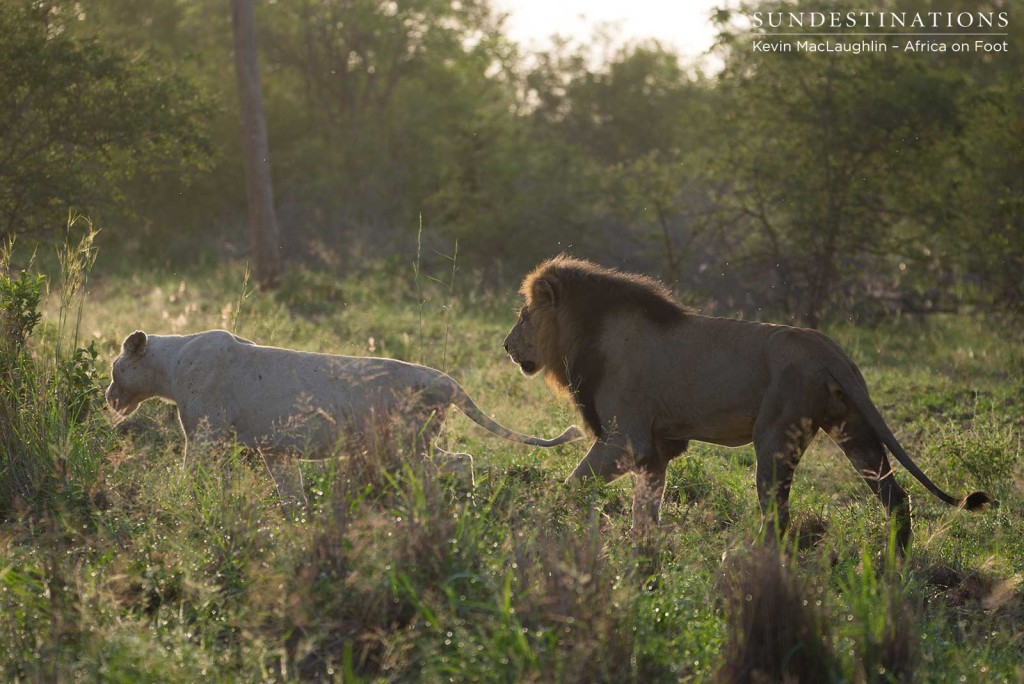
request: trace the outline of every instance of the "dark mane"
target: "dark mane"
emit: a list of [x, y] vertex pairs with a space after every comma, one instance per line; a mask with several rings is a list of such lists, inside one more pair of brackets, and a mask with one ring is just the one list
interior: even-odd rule
[[600, 347], [600, 338], [604, 321], [616, 314], [630, 312], [637, 313], [656, 327], [663, 329], [670, 328], [682, 322], [688, 314], [687, 310], [673, 299], [668, 288], [653, 278], [602, 267], [591, 262], [562, 255], [545, 261], [526, 277], [521, 290], [531, 307], [536, 284], [543, 280], [551, 285], [558, 302], [556, 306], [563, 326], [560, 349], [546, 359], [549, 381], [566, 389], [571, 393], [589, 429], [600, 438], [603, 431], [601, 417], [596, 413], [595, 398], [609, 361]]
[[674, 299], [669, 289], [660, 282], [650, 277], [603, 267], [588, 261], [561, 255], [543, 262], [528, 278], [524, 290], [537, 277], [552, 276], [561, 286], [561, 296], [572, 302], [571, 306], [589, 320], [602, 320], [610, 314], [625, 311], [640, 312], [651, 322], [661, 326], [670, 326], [680, 322], [684, 319], [688, 311]]

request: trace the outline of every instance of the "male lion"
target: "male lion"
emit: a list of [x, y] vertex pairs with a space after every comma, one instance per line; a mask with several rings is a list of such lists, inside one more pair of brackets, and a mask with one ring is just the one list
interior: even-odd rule
[[871, 401], [860, 370], [830, 337], [814, 330], [697, 315], [679, 306], [661, 284], [644, 276], [623, 273], [561, 255], [542, 263], [524, 279], [521, 290], [526, 300], [518, 321], [504, 341], [504, 348], [527, 376], [544, 371], [551, 387], [570, 393], [596, 441], [569, 479], [595, 476], [609, 481], [631, 470], [637, 475], [632, 518], [635, 532], [657, 523], [668, 461], [684, 452], [690, 439], [733, 447], [753, 442], [757, 459], [756, 482], [763, 523], [770, 539], [787, 528], [789, 492], [796, 463], [820, 428], [836, 442], [896, 522], [898, 547], [903, 552], [911, 539], [910, 502], [891, 472], [885, 447], [930, 491], [947, 504], [975, 510], [992, 500], [982, 491], [957, 500], [932, 483], [904, 451]]
[[[493, 433], [511, 441], [545, 447], [561, 444], [584, 436], [575, 425], [550, 441], [510, 431], [484, 414], [454, 379], [435, 369], [385, 358], [363, 358], [303, 352], [257, 345], [220, 329], [185, 335], [149, 335], [139, 330], [126, 337], [111, 370], [111, 381], [105, 399], [117, 414], [127, 417], [146, 399], [157, 397], [175, 402], [187, 443], [196, 440], [217, 440], [234, 436], [240, 444], [260, 451], [285, 504], [303, 499], [298, 470], [290, 465], [291, 457], [323, 458], [343, 435], [357, 441], [384, 421], [397, 430], [398, 445], [413, 444], [420, 455], [426, 456], [450, 406], [455, 405], [472, 420]], [[446, 460], [442, 469], [472, 476], [472, 458], [467, 454], [453, 454], [434, 447], [432, 453]]]

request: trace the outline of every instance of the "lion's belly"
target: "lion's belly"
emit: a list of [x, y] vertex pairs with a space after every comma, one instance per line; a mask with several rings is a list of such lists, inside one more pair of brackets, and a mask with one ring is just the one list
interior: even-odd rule
[[701, 441], [727, 447], [738, 447], [746, 445], [752, 442], [752, 436], [738, 437], [734, 435], [730, 436], [706, 438], [700, 437], [694, 438], [695, 441]]
[[770, 376], [758, 341], [763, 329], [753, 324], [693, 316], [688, 324], [672, 331], [663, 339], [652, 338], [635, 360], [642, 370], [634, 386], [653, 401], [653, 424], [655, 435], [666, 439], [699, 441], [726, 446], [741, 446], [752, 441], [754, 423]]
[[683, 391], [659, 403], [653, 422], [654, 432], [657, 436], [670, 439], [699, 441], [726, 446], [741, 446], [752, 441], [754, 423], [757, 414], [755, 398], [732, 393], [718, 394], [711, 392], [698, 393]]
[[753, 420], [748, 412], [723, 412], [721, 413], [704, 413], [699, 416], [693, 416], [694, 420], [663, 422], [655, 422], [654, 432], [656, 436], [668, 439], [679, 440], [698, 441], [731, 447], [741, 446], [752, 442]]

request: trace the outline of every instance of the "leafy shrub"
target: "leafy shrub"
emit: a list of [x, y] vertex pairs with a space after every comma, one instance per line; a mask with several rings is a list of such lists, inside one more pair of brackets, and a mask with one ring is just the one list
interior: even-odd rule
[[339, 668], [360, 674], [384, 673], [408, 667], [405, 632], [421, 626], [428, 631], [440, 630], [439, 607], [452, 603], [455, 593], [467, 593], [470, 578], [480, 575], [482, 522], [467, 511], [467, 503], [459, 501], [460, 486], [437, 475], [433, 464], [411, 456], [382, 421], [362, 446], [349, 448], [328, 464], [329, 474], [322, 482], [311, 520], [315, 530], [297, 552], [288, 585], [289, 602], [281, 617], [285, 631], [292, 635], [288, 645], [288, 658], [303, 678], [322, 678]]
[[133, 177], [169, 172], [184, 175], [208, 165], [213, 153], [202, 123], [213, 111], [188, 80], [153, 63], [150, 55], [121, 53], [94, 39], [79, 39], [62, 25], [59, 2], [6, 2], [0, 6], [0, 109], [6, 112], [0, 136], [0, 210], [0, 237], [24, 232], [39, 237], [53, 233], [54, 220], [73, 206], [108, 206], [121, 197]]
[[609, 561], [595, 514], [583, 530], [548, 531], [538, 523], [536, 535], [522, 535], [515, 543], [513, 569], [505, 600], [509, 620], [529, 638], [523, 640], [522, 649], [539, 654], [537, 668], [555, 681], [578, 682], [609, 681], [629, 681], [636, 678], [634, 670], [633, 607], [636, 596], [632, 578], [623, 578]]
[[[92, 410], [101, 405], [103, 393], [96, 362], [98, 353], [94, 345], [65, 352], [66, 337], [77, 341], [77, 327], [71, 331], [59, 325], [50, 354], [31, 349], [30, 338], [41, 318], [40, 305], [46, 280], [42, 275], [23, 271], [16, 276], [11, 274], [9, 250], [0, 262], [0, 317], [4, 322], [0, 352], [0, 451], [0, 520], [23, 508], [38, 511], [51, 507], [60, 499], [86, 504], [97, 477], [99, 463], [110, 436], [105, 424]], [[94, 255], [91, 247], [94, 233], [90, 232], [77, 247], [66, 246], [62, 255], [61, 322], [65, 321]]]
[[[22, 350], [27, 339], [41, 319], [39, 303], [45, 281], [44, 275], [23, 271], [15, 278], [8, 272], [0, 273], [0, 339], [0, 352], [8, 362], [12, 361], [12, 357]], [[0, 256], [0, 268], [6, 271], [9, 257]]]

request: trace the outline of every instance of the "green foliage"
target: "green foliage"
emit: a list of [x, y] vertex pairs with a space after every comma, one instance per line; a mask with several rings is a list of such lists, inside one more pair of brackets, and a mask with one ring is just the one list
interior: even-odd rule
[[[848, 681], [1019, 679], [1024, 548], [1020, 417], [1024, 361], [1017, 320], [990, 316], [876, 317], [877, 311], [954, 309], [966, 304], [1015, 308], [1022, 300], [1021, 52], [986, 59], [754, 53], [721, 11], [723, 72], [704, 78], [654, 42], [628, 45], [596, 63], [587, 47], [565, 43], [525, 61], [488, 2], [258, 2], [257, 21], [278, 208], [294, 266], [274, 295], [252, 292], [237, 261], [243, 211], [228, 19], [222, 0], [19, 2], [0, 5], [0, 230], [46, 238], [72, 205], [110, 212], [118, 246], [97, 287], [105, 298], [84, 309], [80, 297], [95, 258], [92, 238], [62, 247], [57, 279], [1, 261], [0, 300], [0, 675], [7, 680], [236, 681], [343, 679], [518, 681], [705, 681], [761, 650], [763, 671]], [[572, 412], [514, 373], [498, 348], [516, 299], [490, 289], [514, 283], [536, 260], [566, 249], [658, 273], [707, 308], [768, 309], [815, 323], [871, 315], [874, 329], [844, 324], [831, 331], [860, 362], [885, 417], [925, 471], [950, 490], [989, 489], [1000, 508], [979, 514], [950, 511], [915, 490], [915, 553], [900, 566], [885, 543], [886, 521], [857, 474], [820, 439], [797, 473], [794, 546], [785, 564], [732, 565], [758, 532], [752, 452], [695, 445], [670, 471], [662, 529], [643, 545], [628, 537], [631, 482], [566, 489], [560, 481], [580, 456], [580, 444], [539, 452], [503, 445], [452, 415], [444, 439], [476, 456], [477, 486], [447, 482], [391, 444], [306, 468], [310, 509], [284, 516], [260, 460], [231, 445], [197, 449], [182, 467], [180, 430], [169, 407], [150, 401], [115, 434], [102, 410], [102, 371], [128, 330], [180, 332], [223, 326], [262, 342], [319, 351], [389, 355], [449, 367], [479, 402], [510, 425], [546, 434], [573, 420]], [[748, 8], [798, 10], [809, 3], [767, 0]], [[1023, 40], [1019, 8], [1009, 4], [1014, 45]], [[169, 267], [156, 273], [139, 267], [146, 255]], [[906, 0], [898, 9], [931, 8], [929, 0]]]
[[1019, 114], [1024, 104], [1021, 93], [1012, 84], [1017, 83], [1024, 72], [1024, 65], [1019, 64], [1000, 69], [996, 82], [978, 88], [963, 99], [962, 107], [966, 121], [959, 142], [962, 162], [952, 189], [954, 196], [950, 203], [961, 210], [952, 217], [956, 230], [944, 232], [939, 246], [958, 256], [963, 268], [982, 281], [980, 294], [983, 300], [991, 299], [1002, 307], [1020, 312], [1024, 298], [1024, 177], [1024, 133]]
[[92, 264], [80, 258], [89, 254], [93, 233], [88, 234], [77, 248], [67, 247], [63, 255], [58, 329], [54, 332], [52, 354], [42, 356], [28, 344], [30, 336], [43, 315], [39, 308], [46, 278], [23, 270], [16, 279], [10, 275], [10, 254], [0, 262], [0, 318], [7, 322], [0, 358], [0, 520], [27, 511], [42, 511], [53, 507], [86, 505], [99, 470], [102, 449], [109, 444], [110, 435], [98, 428], [96, 411], [102, 404], [102, 385], [97, 365], [98, 351], [93, 340], [87, 347], [74, 347], [79, 331], [63, 325], [76, 300], [85, 270]]
[[813, 606], [808, 599], [814, 591], [793, 572], [785, 567], [782, 556], [774, 549], [757, 549], [749, 557], [734, 561], [728, 575], [726, 590], [726, 604], [729, 636], [723, 650], [723, 665], [716, 675], [716, 681], [725, 682], [750, 681], [811, 681], [822, 682], [839, 681], [837, 660], [833, 652], [831, 631], [818, 600]]
[[[857, 292], [851, 299], [863, 298], [863, 275], [888, 272], [887, 254], [912, 254], [911, 245], [923, 241], [930, 217], [921, 210], [939, 201], [937, 185], [922, 182], [921, 170], [942, 164], [944, 143], [960, 124], [955, 93], [963, 88], [963, 77], [955, 71], [939, 69], [915, 55], [865, 52], [852, 59], [848, 54], [793, 51], [770, 55], [748, 48], [752, 39], [773, 37], [756, 33], [722, 37], [728, 55], [723, 82], [724, 110], [719, 122], [731, 132], [732, 141], [716, 165], [718, 174], [732, 182], [726, 198], [741, 218], [739, 229], [747, 234], [736, 256], [753, 264], [761, 277], [771, 273], [777, 305], [815, 327], [823, 311], [838, 303], [843, 293]], [[760, 10], [793, 11], [810, 8], [808, 3], [766, 2], [756, 5]]]
[[[606, 33], [527, 56], [504, 35], [502, 17], [488, 1], [256, 3], [261, 69], [278, 212], [286, 256], [331, 273], [371, 270], [383, 259], [411, 260], [418, 226], [426, 227], [423, 264], [440, 263], [457, 239], [466, 269], [486, 285], [507, 285], [540, 259], [564, 250], [658, 274], [699, 307], [820, 324], [836, 316], [868, 320], [903, 311], [952, 311], [972, 305], [1014, 310], [1023, 301], [1020, 83], [1024, 68], [1018, 52], [990, 55], [875, 53], [762, 53], [749, 48], [762, 35], [731, 20], [740, 12], [821, 10], [809, 1], [756, 0], [717, 14], [722, 71], [710, 77], [652, 40], [617, 47]], [[88, 202], [129, 253], [184, 269], [244, 251], [244, 201], [235, 100], [227, 14], [218, 0], [135, 2], [98, 0], [87, 7], [58, 1], [9, 6], [2, 16], [12, 27], [0, 63], [22, 66], [3, 71], [15, 123], [0, 141], [21, 162], [0, 169], [13, 183], [9, 203], [27, 220]], [[929, 11], [929, 2], [884, 0], [877, 11]], [[1018, 5], [1008, 4], [1010, 42], [1023, 37]], [[44, 144], [46, 154], [21, 154]], [[855, 7], [840, 1], [833, 12]]]
[[[661, 529], [643, 544], [629, 536], [631, 482], [565, 488], [562, 479], [586, 448], [580, 444], [530, 451], [486, 436], [454, 414], [445, 430], [446, 447], [475, 454], [476, 486], [439, 478], [382, 434], [375, 448], [304, 466], [310, 508], [283, 513], [261, 460], [230, 443], [191, 450], [183, 466], [180, 430], [168, 406], [148, 401], [115, 437], [107, 418], [86, 407], [72, 420], [69, 389], [92, 387], [98, 401], [97, 364], [109, 362], [127, 330], [214, 327], [236, 313], [243, 266], [193, 279], [150, 272], [130, 278], [90, 276], [108, 296], [86, 307], [79, 322], [67, 325], [62, 350], [76, 328], [99, 332], [91, 352], [62, 352], [63, 376], [54, 356], [59, 320], [79, 321], [72, 304], [69, 314], [47, 310], [23, 349], [31, 388], [14, 425], [47, 449], [15, 453], [20, 470], [4, 469], [2, 485], [35, 483], [7, 500], [0, 526], [0, 671], [5, 679], [706, 681], [749, 666], [773, 673], [815, 672], [814, 681], [1013, 680], [1018, 674], [1022, 606], [1019, 378], [1007, 370], [1022, 347], [995, 318], [933, 317], [896, 326], [832, 330], [862, 365], [880, 408], [915, 460], [945, 488], [988, 487], [1000, 499], [1000, 508], [981, 513], [957, 512], [913, 485], [916, 544], [908, 561], [896, 561], [881, 508], [836, 449], [820, 438], [797, 472], [793, 508], [800, 530], [784, 562], [745, 560], [758, 528], [752, 452], [693, 443], [685, 458], [671, 466]], [[292, 294], [248, 292], [236, 324], [238, 331], [263, 343], [367, 354], [366, 340], [416, 339], [420, 321], [412, 266], [379, 268], [372, 281], [355, 277], [329, 283], [314, 274], [293, 274]], [[500, 334], [514, 320], [511, 295], [461, 297], [423, 274], [424, 313], [458, 305], [448, 349], [466, 388], [505, 424], [548, 435], [573, 419], [540, 382], [527, 382], [502, 358]], [[423, 315], [423, 345], [426, 358], [440, 361], [446, 332], [443, 316]], [[73, 244], [66, 252], [90, 255], [90, 247]]]
[[211, 150], [202, 122], [211, 110], [187, 81], [175, 75], [162, 73], [157, 65], [122, 54], [94, 39], [78, 39], [65, 30], [64, 21], [74, 22], [57, 3], [17, 1], [0, 6], [0, 107], [5, 113], [0, 123], [0, 238], [22, 232], [42, 237], [73, 207], [89, 207], [96, 211], [109, 206], [121, 195], [128, 179], [170, 170], [182, 173], [206, 166]]
[[854, 623], [852, 636], [857, 648], [864, 681], [881, 682], [895, 682], [913, 681], [919, 655], [916, 631], [914, 627], [918, 623], [906, 597], [907, 591], [905, 583], [894, 570], [896, 562], [891, 544], [883, 568], [877, 568], [870, 554], [864, 552], [858, 565], [848, 566], [846, 578], [840, 580], [840, 588], [848, 610], [848, 622]]
[[940, 426], [940, 437], [932, 451], [948, 460], [960, 477], [973, 482], [993, 493], [997, 499], [1006, 495], [1014, 484], [1014, 473], [1020, 466], [1021, 443], [1020, 426], [997, 419], [994, 411], [987, 416], [977, 415], [973, 424], [966, 428], [956, 423], [949, 423]]
[[[530, 96], [538, 103], [531, 115], [540, 133], [554, 137], [554, 143], [568, 146], [588, 171], [581, 181], [593, 188], [594, 196], [582, 195], [579, 200], [595, 205], [579, 218], [592, 223], [612, 223], [619, 239], [628, 238], [639, 242], [644, 260], [656, 262], [667, 282], [678, 285], [693, 258], [692, 247], [708, 227], [708, 189], [701, 170], [703, 151], [710, 146], [708, 118], [712, 92], [703, 81], [686, 73], [677, 56], [652, 42], [630, 45], [614, 51], [606, 44], [604, 50], [613, 55], [608, 63], [593, 67], [586, 49], [563, 44], [538, 57], [537, 66], [525, 76]], [[582, 241], [582, 250], [595, 250], [595, 245]]]
[[0, 274], [0, 318], [2, 325], [0, 346], [6, 355], [16, 355], [22, 348], [43, 315], [38, 309], [45, 282], [45, 275], [36, 274], [26, 270], [19, 273], [16, 278], [9, 273], [10, 265], [9, 256], [0, 256], [0, 266], [5, 272]]
[[[532, 145], [527, 127], [513, 114], [516, 104], [508, 77], [514, 55], [489, 4], [481, 1], [457, 3], [422, 0], [382, 8], [378, 2], [278, 3], [265, 11], [268, 76], [267, 101], [272, 149], [278, 140], [275, 185], [288, 201], [283, 211], [297, 215], [297, 239], [323, 245], [348, 267], [360, 253], [378, 256], [409, 251], [421, 215], [433, 234], [442, 234], [445, 246], [453, 239], [473, 235], [478, 255], [503, 254], [512, 231], [532, 224], [541, 214], [532, 198], [520, 196], [523, 185], [543, 185], [552, 170], [522, 150]], [[338, 238], [344, 238], [345, 248], [338, 250]], [[548, 229], [557, 217], [545, 218]]]

